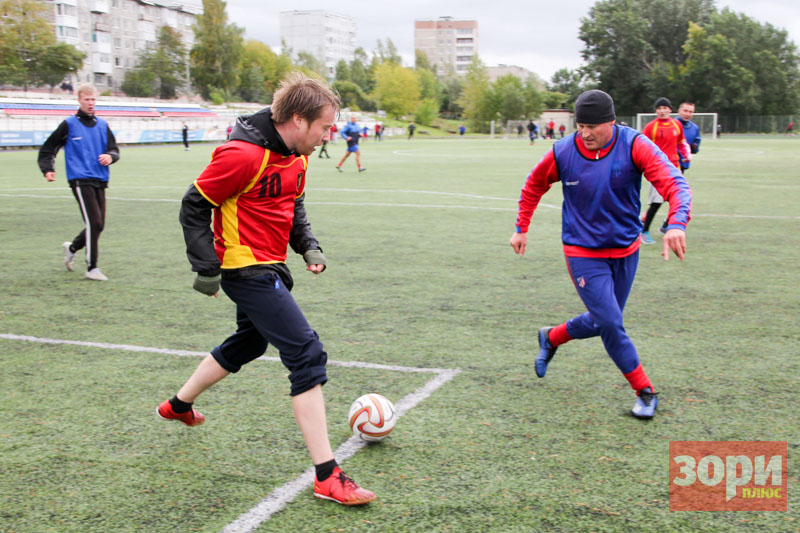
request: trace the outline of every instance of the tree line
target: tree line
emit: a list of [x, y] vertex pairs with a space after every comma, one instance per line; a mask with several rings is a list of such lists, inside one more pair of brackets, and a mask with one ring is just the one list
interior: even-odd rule
[[800, 102], [800, 60], [795, 43], [790, 40], [786, 31], [727, 9], [718, 12], [713, 0], [601, 0], [592, 7], [580, 26], [579, 37], [584, 42], [583, 57], [587, 64], [577, 72], [577, 78], [613, 94], [618, 114], [630, 115], [650, 109], [655, 98], [666, 95], [673, 101], [691, 101], [696, 103], [698, 111], [716, 112], [727, 115], [771, 115], [797, 113]]
[[64, 43], [58, 43], [53, 28], [44, 17], [44, 13], [53, 6], [31, 0], [0, 0], [0, 85], [8, 85], [25, 87], [46, 85], [53, 86], [60, 83], [67, 74], [77, 72], [81, 67], [86, 55], [75, 47]]
[[[581, 91], [598, 87], [614, 96], [618, 115], [630, 115], [650, 109], [655, 98], [665, 95], [674, 101], [695, 101], [698, 110], [739, 115], [793, 114], [800, 103], [800, 57], [786, 31], [729, 10], [718, 11], [713, 0], [599, 0], [589, 11], [578, 29], [585, 65], [575, 70], [559, 69], [547, 83], [534, 74], [523, 80], [510, 74], [491, 81], [486, 67], [477, 55], [465, 75], [457, 75], [452, 65], [438, 72], [422, 51], [416, 51], [415, 68], [405, 67], [391, 39], [380, 41], [370, 55], [362, 48], [357, 48], [351, 61], [338, 61], [332, 83], [341, 96], [344, 107], [366, 111], [385, 110], [390, 117], [407, 117], [429, 126], [439, 117], [465, 120], [473, 131], [487, 131], [492, 121], [518, 120], [539, 115], [543, 109], [570, 107]], [[136, 67], [129, 70], [120, 88], [130, 96], [173, 98], [190, 87], [205, 98], [216, 103], [236, 100], [267, 102], [288, 70], [299, 69], [327, 80], [330, 76], [321, 60], [307, 51], [294, 52], [284, 45], [279, 54], [258, 40], [243, 40], [243, 29], [228, 21], [225, 0], [203, 0], [203, 14], [196, 17], [194, 45], [186, 51], [178, 33], [166, 26], [159, 29], [156, 44], [140, 52]], [[20, 85], [55, 85], [67, 74], [79, 70], [86, 55], [70, 45], [57, 43], [51, 26], [40, 19], [46, 6], [32, 0], [0, 0], [0, 53], [0, 83]]]

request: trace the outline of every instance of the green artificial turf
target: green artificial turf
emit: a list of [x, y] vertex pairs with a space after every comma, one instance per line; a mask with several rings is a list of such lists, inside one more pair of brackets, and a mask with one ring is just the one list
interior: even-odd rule
[[[409, 411], [384, 443], [367, 446], [342, 464], [347, 472], [379, 498], [364, 508], [346, 508], [313, 498], [309, 488], [257, 528], [259, 532], [313, 531], [438, 532], [798, 531], [798, 476], [793, 464], [800, 436], [794, 396], [800, 371], [800, 291], [796, 282], [800, 234], [797, 138], [727, 138], [705, 141], [687, 174], [694, 196], [686, 261], [660, 258], [661, 241], [641, 249], [638, 275], [625, 312], [625, 325], [661, 398], [656, 419], [646, 423], [628, 415], [635, 396], [596, 338], [561, 346], [544, 380], [533, 372], [537, 328], [560, 323], [584, 311], [567, 274], [560, 241], [560, 189], [553, 187], [534, 216], [525, 258], [516, 257], [507, 243], [514, 229], [516, 201], [527, 174], [551, 144], [546, 141], [471, 139], [390, 139], [362, 144], [363, 174], [349, 158], [340, 175], [333, 168], [345, 149], [342, 143], [327, 146], [332, 159], [310, 158], [306, 200], [309, 219], [330, 264], [320, 277], [304, 271], [302, 260], [289, 252], [296, 298], [333, 360], [462, 370], [457, 376]], [[258, 360], [205, 393], [196, 404], [209, 420], [195, 429], [157, 419], [154, 408], [184, 382], [200, 358], [86, 346], [45, 344], [0, 338], [0, 530], [7, 532], [217, 532], [311, 465], [291, 412], [287, 371], [278, 363]], [[234, 330], [234, 305], [224, 296], [212, 300], [194, 291], [177, 216], [181, 195], [209, 161], [213, 145], [194, 144], [188, 153], [179, 146], [121, 147], [122, 160], [112, 167], [106, 228], [100, 240], [100, 268], [111, 278], [105, 284], [85, 280], [80, 256], [74, 273], [64, 270], [61, 244], [80, 230], [79, 209], [65, 182], [61, 153], [57, 183], [44, 182], [32, 151], [0, 152], [0, 235], [5, 263], [0, 273], [0, 334], [206, 352]], [[788, 440], [788, 512], [670, 512], [668, 508], [668, 443], [675, 440]], [[350, 403], [363, 393], [379, 392], [395, 402], [423, 386], [434, 375], [375, 369], [330, 366], [326, 394], [331, 440], [335, 448], [349, 437], [346, 416]]]

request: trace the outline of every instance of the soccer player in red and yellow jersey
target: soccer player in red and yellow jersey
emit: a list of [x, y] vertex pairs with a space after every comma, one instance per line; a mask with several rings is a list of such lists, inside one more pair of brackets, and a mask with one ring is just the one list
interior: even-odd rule
[[[672, 109], [672, 103], [666, 98], [662, 97], [656, 100], [654, 107], [657, 117], [643, 128], [642, 133], [662, 150], [676, 167], [680, 169], [680, 160], [691, 161], [691, 153], [690, 148], [684, 137], [683, 128], [680, 122], [670, 116]], [[648, 195], [648, 202], [649, 206], [643, 221], [642, 240], [643, 244], [651, 244], [655, 243], [649, 232], [650, 226], [658, 210], [663, 202], [663, 198], [654, 187], [650, 185]]]
[[216, 298], [220, 287], [236, 305], [237, 330], [206, 357], [176, 395], [158, 406], [158, 416], [196, 427], [206, 419], [192, 404], [203, 391], [263, 354], [271, 343], [290, 372], [292, 406], [315, 468], [314, 495], [346, 505], [359, 505], [375, 500], [375, 494], [360, 487], [341, 471], [334, 458], [328, 435], [322, 385], [327, 382], [326, 367], [327, 355], [316, 332], [311, 328], [290, 292], [294, 282], [286, 263], [288, 245], [305, 259], [308, 271], [318, 275], [326, 269], [326, 260], [309, 224], [303, 204], [308, 157], [329, 133], [339, 109], [339, 97], [325, 84], [294, 71], [274, 94], [272, 106], [250, 116], [239, 117], [228, 141], [215, 150], [211, 162], [184, 195], [180, 215], [190, 263], [197, 274], [193, 289]]

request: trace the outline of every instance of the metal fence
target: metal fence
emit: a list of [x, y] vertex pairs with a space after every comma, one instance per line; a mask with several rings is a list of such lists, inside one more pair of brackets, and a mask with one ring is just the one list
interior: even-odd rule
[[[764, 134], [787, 133], [788, 124], [795, 122], [795, 116], [789, 115], [740, 116], [721, 115], [718, 118], [718, 122], [721, 126], [721, 133], [760, 133]], [[794, 131], [798, 131], [795, 126]]]

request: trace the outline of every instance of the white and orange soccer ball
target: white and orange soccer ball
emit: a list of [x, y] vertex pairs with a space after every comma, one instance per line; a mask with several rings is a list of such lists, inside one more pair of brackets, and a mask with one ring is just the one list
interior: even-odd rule
[[348, 417], [350, 427], [356, 437], [369, 442], [381, 441], [392, 432], [398, 417], [393, 405], [388, 399], [379, 394], [373, 393], [361, 396], [351, 404]]

